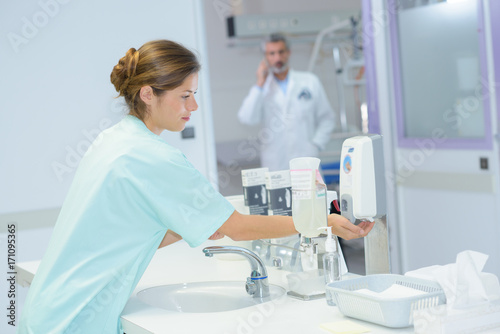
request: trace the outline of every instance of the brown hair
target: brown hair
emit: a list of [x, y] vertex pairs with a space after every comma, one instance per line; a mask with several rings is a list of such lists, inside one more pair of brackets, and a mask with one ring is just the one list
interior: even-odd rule
[[143, 121], [147, 111], [146, 107], [138, 94], [142, 86], [151, 86], [155, 95], [160, 96], [166, 91], [179, 87], [188, 76], [200, 70], [200, 65], [195, 54], [183, 46], [175, 42], [167, 40], [156, 40], [145, 43], [138, 51], [134, 48], [129, 49], [124, 57], [121, 58], [118, 63], [113, 69], [110, 76], [111, 82], [119, 94], [118, 96], [123, 96], [130, 110], [129, 114], [134, 115]]

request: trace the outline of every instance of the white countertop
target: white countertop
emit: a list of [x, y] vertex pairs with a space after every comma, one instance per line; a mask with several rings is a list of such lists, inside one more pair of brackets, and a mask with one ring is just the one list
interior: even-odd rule
[[[205, 257], [202, 251], [204, 247], [216, 244], [222, 245], [221, 241], [208, 241], [198, 248], [190, 248], [184, 240], [157, 251], [133, 293], [122, 314], [123, 330], [128, 334], [168, 333], [241, 334], [292, 333], [323, 334], [330, 333], [318, 327], [322, 323], [350, 320], [371, 329], [371, 333], [413, 333], [413, 327], [401, 329], [392, 329], [343, 316], [336, 307], [328, 306], [324, 298], [316, 300], [304, 301], [291, 298], [286, 295], [278, 300], [234, 311], [206, 313], [178, 313], [152, 307], [139, 300], [136, 296], [137, 292], [153, 286], [180, 283], [212, 281], [245, 281], [251, 271], [248, 261], [244, 258], [239, 259], [236, 255], [216, 255], [212, 258]], [[30, 283], [37, 266], [37, 262], [18, 263], [18, 282]], [[286, 276], [289, 272], [268, 267], [269, 283], [288, 288]], [[242, 244], [243, 248], [249, 244]]]
[[[135, 295], [139, 291], [152, 286], [177, 283], [227, 280], [244, 282], [250, 273], [250, 265], [244, 257], [216, 255], [212, 258], [205, 257], [202, 251], [203, 247], [224, 242], [208, 242], [198, 248], [191, 248], [182, 241], [158, 250], [130, 299], [122, 315], [124, 329], [127, 334], [158, 333], [199, 333], [236, 334], [293, 333], [324, 334], [329, 333], [318, 326], [322, 323], [349, 319], [371, 329], [371, 333], [413, 333], [413, 327], [402, 329], [392, 329], [345, 317], [336, 308], [327, 305], [325, 299], [303, 301], [285, 296], [279, 300], [239, 310], [201, 314], [193, 313], [177, 313], [151, 307], [141, 302]], [[288, 289], [286, 276], [289, 272], [268, 268], [269, 282]]]

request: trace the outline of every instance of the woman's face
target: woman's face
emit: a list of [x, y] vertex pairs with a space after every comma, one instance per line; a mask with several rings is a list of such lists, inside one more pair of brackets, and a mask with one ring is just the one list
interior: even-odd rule
[[194, 73], [187, 77], [180, 86], [170, 91], [166, 91], [163, 95], [159, 96], [152, 95], [148, 108], [148, 116], [143, 120], [147, 127], [155, 134], [160, 135], [163, 130], [167, 130], [175, 132], [182, 131], [189, 120], [193, 111], [197, 110], [198, 106], [194, 97], [198, 87], [198, 73]]

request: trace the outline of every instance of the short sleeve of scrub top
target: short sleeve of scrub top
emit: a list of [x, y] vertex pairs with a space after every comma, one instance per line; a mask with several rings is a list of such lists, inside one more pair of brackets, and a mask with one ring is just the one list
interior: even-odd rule
[[[192, 247], [198, 246], [209, 238], [229, 217], [234, 211], [234, 207], [217, 192], [208, 181], [187, 159], [180, 151], [164, 145], [160, 142], [157, 148], [159, 154], [166, 159], [153, 159], [149, 163], [133, 164], [126, 172], [137, 179], [137, 186], [143, 187], [143, 191], [140, 193], [141, 197], [137, 199], [138, 203], [149, 206], [150, 214], [155, 216], [166, 227], [181, 235], [186, 242]], [[139, 192], [132, 191], [137, 195]]]
[[126, 116], [121, 122], [100, 134], [93, 143], [81, 161], [59, 216], [47, 250], [42, 260], [28, 293], [16, 333], [121, 333], [120, 314], [168, 229], [178, 233], [192, 247], [199, 245], [217, 230], [234, 212], [232, 205], [213, 189], [209, 181], [191, 165], [183, 154], [147, 129], [143, 122], [132, 116]]

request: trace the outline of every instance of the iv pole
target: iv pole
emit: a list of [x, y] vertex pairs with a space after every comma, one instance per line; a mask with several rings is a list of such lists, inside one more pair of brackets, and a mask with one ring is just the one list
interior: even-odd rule
[[[308, 71], [312, 72], [315, 66], [324, 37], [329, 34], [334, 34], [336, 31], [348, 28], [352, 29], [351, 39], [352, 39], [354, 47], [354, 61], [347, 65], [363, 66], [362, 58], [359, 54], [359, 48], [357, 45], [357, 32], [356, 27], [359, 21], [352, 17], [334, 24], [320, 31], [315, 40], [312, 53], [309, 62]], [[365, 84], [364, 80], [351, 80], [347, 79], [343, 80], [342, 74], [346, 75], [343, 68], [340, 57], [340, 48], [336, 45], [333, 49], [333, 58], [335, 67], [335, 71], [339, 110], [341, 133], [348, 133], [347, 115], [344, 88], [344, 84], [354, 85]]]

